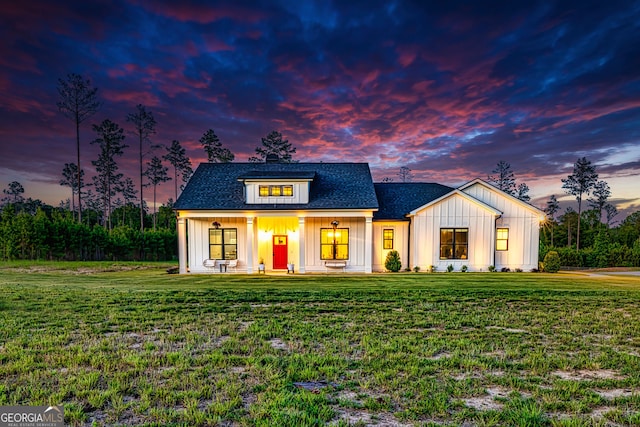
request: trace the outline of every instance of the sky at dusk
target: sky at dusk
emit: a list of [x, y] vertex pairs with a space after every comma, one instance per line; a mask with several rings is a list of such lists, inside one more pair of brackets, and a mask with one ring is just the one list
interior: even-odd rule
[[[576, 158], [586, 156], [612, 188], [612, 201], [625, 215], [640, 209], [640, 1], [334, 1], [152, 1], [143, 0], [73, 1], [25, 0], [1, 2], [0, 20], [0, 187], [17, 180], [25, 186], [25, 195], [56, 205], [70, 196], [70, 189], [58, 185], [64, 163], [75, 162], [75, 125], [57, 110], [57, 80], [75, 72], [92, 81], [104, 106], [81, 126], [82, 166], [90, 177], [97, 150], [91, 125], [108, 118], [130, 131], [126, 118], [140, 102], [152, 111], [159, 125], [152, 142], [170, 145], [174, 138], [183, 144], [194, 165], [207, 160], [198, 140], [211, 127], [239, 161], [247, 161], [264, 135], [276, 129], [297, 148], [296, 160], [368, 162], [376, 182], [387, 176], [397, 181], [400, 166], [409, 166], [416, 180], [456, 186], [479, 177], [485, 180], [501, 159], [511, 163], [517, 182], [528, 183], [533, 206], [543, 207], [552, 193], [566, 206], [574, 197], [565, 195], [560, 179], [571, 173]], [[133, 135], [124, 141], [131, 145], [120, 160], [121, 170], [137, 182], [137, 159]], [[160, 199], [164, 201], [173, 195], [172, 182], [160, 186]]]

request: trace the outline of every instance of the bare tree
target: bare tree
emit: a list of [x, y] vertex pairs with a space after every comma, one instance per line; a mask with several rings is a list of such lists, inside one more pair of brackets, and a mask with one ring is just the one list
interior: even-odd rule
[[166, 160], [174, 167], [174, 176], [175, 198], [177, 201], [178, 193], [178, 173], [181, 173], [183, 182], [187, 183], [193, 172], [190, 159], [186, 155], [186, 151], [177, 140], [173, 140], [170, 147], [166, 147], [167, 153], [162, 158]]
[[[155, 132], [156, 122], [151, 111], [147, 111], [145, 106], [141, 104], [138, 104], [135, 112], [127, 115], [127, 122], [134, 124], [134, 134], [137, 138], [139, 143], [139, 163], [140, 185], [140, 222], [141, 232], [144, 232], [144, 199], [143, 195], [144, 179], [143, 160], [144, 156], [149, 151], [156, 147], [151, 145], [150, 138]], [[148, 150], [145, 152], [144, 144], [148, 145]]]
[[[68, 75], [66, 80], [59, 79], [57, 89], [61, 99], [57, 103], [58, 109], [68, 118], [74, 121], [76, 127], [77, 167], [77, 187], [79, 190], [82, 186], [82, 182], [80, 156], [80, 124], [95, 113], [100, 108], [101, 103], [97, 98], [97, 88], [93, 88], [90, 80], [86, 80], [81, 76], [73, 73]], [[82, 210], [81, 191], [78, 191], [78, 220], [82, 223]]]
[[581, 209], [582, 199], [584, 194], [589, 194], [596, 184], [598, 177], [596, 169], [585, 157], [581, 157], [575, 163], [573, 169], [573, 174], [569, 175], [566, 179], [562, 179], [563, 184], [562, 186], [568, 194], [575, 196], [578, 203], [577, 222], [576, 249], [580, 249], [580, 235]]

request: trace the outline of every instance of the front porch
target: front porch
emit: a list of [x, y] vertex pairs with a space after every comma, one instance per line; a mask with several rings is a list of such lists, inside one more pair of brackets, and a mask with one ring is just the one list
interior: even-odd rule
[[[339, 216], [315, 215], [300, 216], [297, 212], [286, 216], [281, 212], [239, 217], [205, 213], [179, 212], [178, 221], [178, 234], [180, 273], [209, 273], [232, 272], [252, 274], [260, 272], [275, 273], [286, 273], [292, 270], [301, 274], [309, 272], [323, 273], [335, 269], [327, 267], [339, 263], [342, 271], [368, 273], [372, 271], [371, 265], [372, 231], [371, 213], [343, 213]], [[229, 262], [233, 263], [233, 269], [228, 268]]]

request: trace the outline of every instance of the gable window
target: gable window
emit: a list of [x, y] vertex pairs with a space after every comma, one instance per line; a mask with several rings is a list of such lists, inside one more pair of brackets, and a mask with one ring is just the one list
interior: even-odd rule
[[237, 229], [233, 228], [225, 229], [220, 228], [218, 229], [209, 229], [209, 259], [229, 260], [233, 260], [237, 259]]
[[394, 230], [392, 229], [384, 229], [383, 232], [383, 249], [393, 249], [394, 243]]
[[321, 260], [345, 260], [349, 258], [349, 228], [344, 228], [321, 228]]
[[441, 228], [440, 245], [440, 259], [468, 259], [468, 228]]
[[277, 197], [281, 196], [292, 197], [293, 195], [293, 185], [259, 185], [259, 197], [266, 197], [273, 196]]
[[497, 228], [496, 235], [496, 250], [499, 251], [507, 251], [508, 249], [508, 245], [509, 229], [507, 228]]

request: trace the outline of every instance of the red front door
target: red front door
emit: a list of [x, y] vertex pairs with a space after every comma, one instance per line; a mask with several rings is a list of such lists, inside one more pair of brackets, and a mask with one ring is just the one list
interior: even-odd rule
[[288, 245], [288, 236], [279, 236], [273, 235], [273, 269], [287, 269]]

